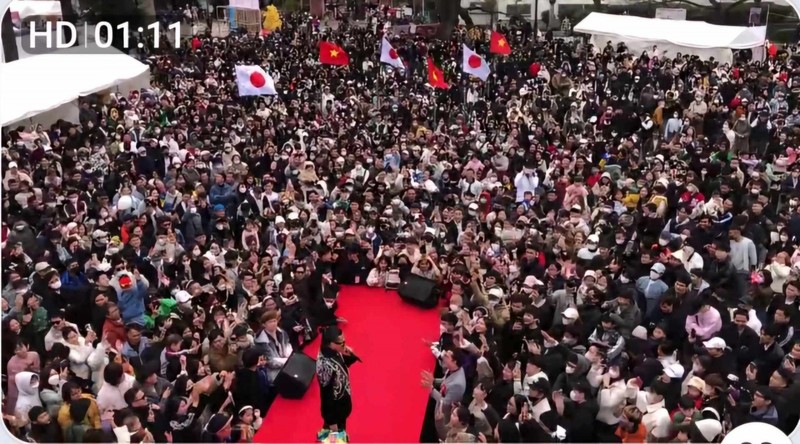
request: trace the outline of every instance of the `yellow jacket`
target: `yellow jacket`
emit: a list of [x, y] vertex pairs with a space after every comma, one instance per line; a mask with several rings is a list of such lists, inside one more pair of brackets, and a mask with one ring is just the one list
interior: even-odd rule
[[637, 192], [629, 192], [622, 200], [623, 205], [630, 211], [635, 210], [639, 202], [640, 196]]
[[[93, 428], [101, 428], [101, 417], [97, 403], [93, 396], [87, 394], [83, 394], [82, 397], [90, 400], [91, 403], [87, 413], [86, 419]], [[65, 430], [72, 425], [73, 421], [70, 415], [70, 408], [69, 404], [65, 403], [61, 405], [61, 406], [58, 412], [57, 421], [62, 430]]]

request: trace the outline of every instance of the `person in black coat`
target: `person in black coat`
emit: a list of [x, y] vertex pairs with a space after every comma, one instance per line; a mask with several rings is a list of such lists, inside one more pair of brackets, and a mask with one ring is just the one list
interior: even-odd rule
[[350, 384], [349, 367], [358, 360], [352, 353], [351, 349], [345, 345], [345, 338], [341, 330], [333, 325], [324, 331], [320, 350], [317, 361], [317, 378], [320, 386], [321, 414], [323, 421], [323, 428], [333, 431], [345, 431], [347, 420], [352, 410], [352, 401], [350, 391]]
[[366, 279], [370, 270], [370, 266], [369, 261], [361, 251], [358, 245], [349, 245], [346, 250], [347, 254], [339, 258], [335, 273], [335, 280], [341, 284], [358, 285], [366, 285]]
[[34, 406], [28, 411], [28, 415], [30, 422], [30, 438], [35, 442], [41, 443], [50, 442], [57, 442], [62, 441], [63, 437], [61, 430], [58, 424], [47, 412], [42, 406]]
[[779, 368], [784, 356], [784, 352], [776, 341], [779, 333], [777, 327], [773, 324], [762, 328], [760, 340], [760, 345], [755, 349], [757, 350], [753, 357], [753, 362], [755, 363], [757, 371], [757, 383], [761, 385], [768, 385], [771, 376], [775, 370]]
[[747, 365], [752, 361], [759, 345], [759, 333], [747, 326], [749, 315], [746, 309], [736, 309], [733, 314], [733, 323], [725, 324], [719, 334], [719, 336], [733, 352], [736, 357], [737, 365], [736, 369], [738, 373], [742, 373]]
[[242, 356], [243, 368], [236, 370], [235, 385], [233, 396], [235, 406], [253, 406], [254, 412], [258, 412], [262, 416], [266, 413], [275, 397], [274, 393], [271, 386], [266, 365], [266, 360], [260, 350], [254, 349], [247, 349]]
[[712, 360], [707, 368], [707, 374], [720, 374], [723, 378], [732, 373], [735, 368], [736, 359], [731, 352], [727, 350], [727, 345], [725, 341], [718, 337], [714, 337], [709, 340], [702, 343], [703, 346]]
[[[577, 443], [588, 443], [596, 441], [593, 427], [599, 408], [596, 402], [592, 397], [592, 389], [588, 382], [584, 381], [579, 381], [571, 390], [568, 395], [570, 400], [562, 399], [565, 394], [561, 396], [561, 402], [556, 399], [560, 396], [554, 395], [554, 401], [557, 410], [562, 415], [567, 432], [567, 436], [570, 442]], [[563, 404], [563, 412], [559, 409]]]

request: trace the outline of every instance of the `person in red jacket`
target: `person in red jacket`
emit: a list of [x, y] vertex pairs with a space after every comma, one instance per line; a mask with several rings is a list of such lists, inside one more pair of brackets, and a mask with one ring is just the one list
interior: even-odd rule
[[126, 339], [125, 325], [121, 317], [121, 314], [119, 308], [116, 303], [108, 302], [106, 307], [107, 307], [106, 319], [103, 325], [102, 336], [111, 346], [119, 350]]

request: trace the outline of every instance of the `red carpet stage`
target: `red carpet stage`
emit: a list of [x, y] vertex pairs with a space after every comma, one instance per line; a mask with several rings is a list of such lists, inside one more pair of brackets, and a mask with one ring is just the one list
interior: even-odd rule
[[[353, 405], [353, 411], [347, 421], [347, 431], [352, 442], [419, 442], [419, 435], [424, 416], [428, 391], [420, 386], [420, 371], [434, 369], [434, 359], [429, 349], [422, 342], [423, 338], [435, 340], [439, 335], [438, 309], [424, 310], [401, 301], [397, 293], [365, 287], [342, 287], [337, 315], [350, 321], [342, 326], [348, 344], [364, 362], [353, 364], [350, 369]], [[316, 378], [302, 400], [289, 400], [279, 397], [275, 400], [253, 442], [258, 443], [289, 443], [314, 442], [322, 424], [320, 413], [319, 387]], [[319, 345], [318, 339], [303, 351], [316, 359]]]

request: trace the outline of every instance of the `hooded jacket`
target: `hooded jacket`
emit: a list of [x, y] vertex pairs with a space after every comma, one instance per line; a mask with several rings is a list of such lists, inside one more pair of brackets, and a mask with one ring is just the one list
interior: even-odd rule
[[[123, 272], [114, 277], [109, 284], [116, 290], [118, 297], [118, 304], [122, 318], [126, 324], [136, 323], [140, 325], [144, 325], [145, 304], [145, 300], [149, 286], [147, 279], [140, 275], [137, 281], [131, 273]], [[119, 283], [120, 277], [127, 275], [133, 282], [132, 288], [124, 289], [121, 288]]]
[[16, 416], [26, 422], [28, 421], [28, 411], [35, 406], [43, 406], [39, 397], [38, 384], [38, 379], [35, 384], [31, 384], [31, 378], [38, 375], [31, 372], [20, 372], [15, 376], [15, 380], [18, 391], [18, 396], [14, 412]]

